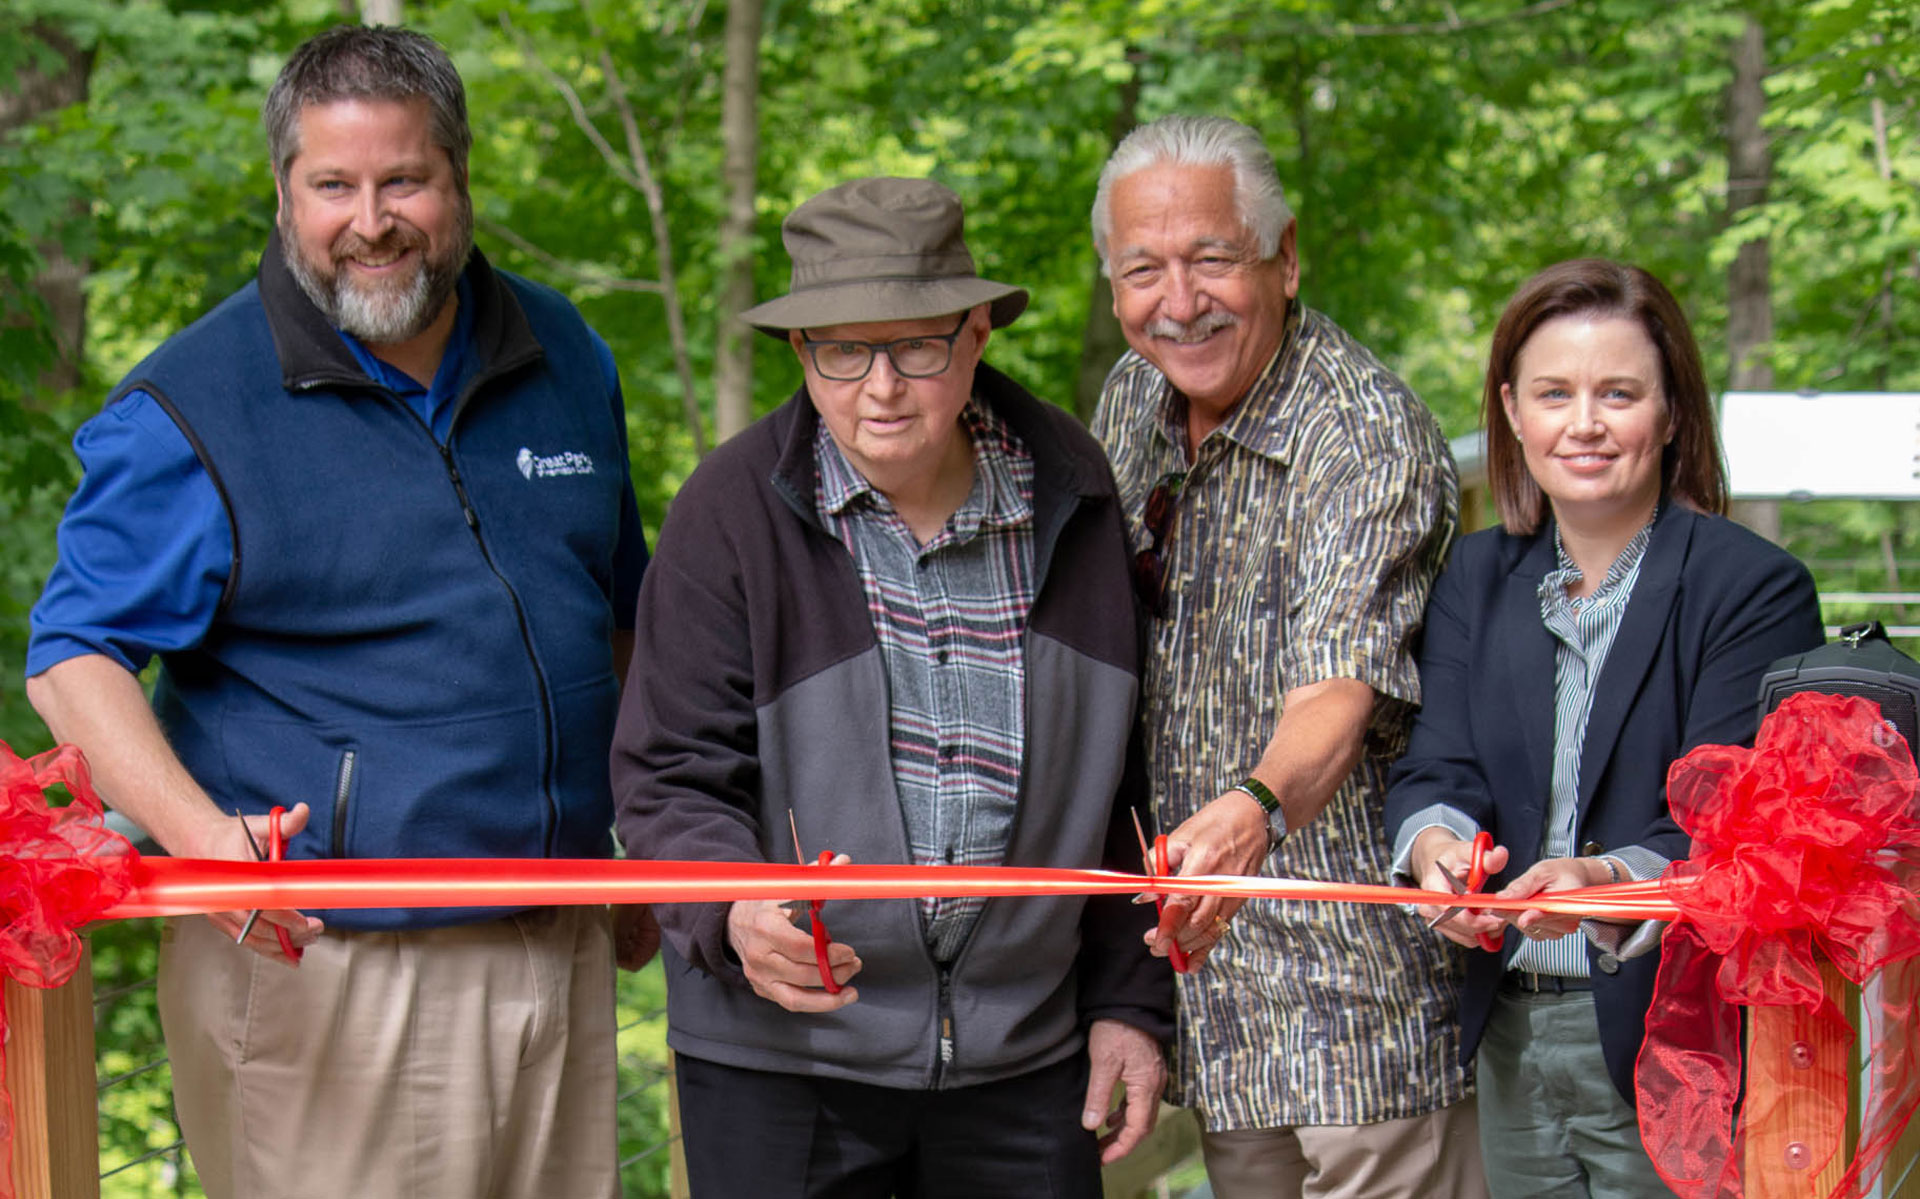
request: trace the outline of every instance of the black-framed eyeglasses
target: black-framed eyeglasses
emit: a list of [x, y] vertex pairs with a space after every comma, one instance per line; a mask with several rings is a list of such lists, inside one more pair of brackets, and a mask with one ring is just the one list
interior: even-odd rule
[[1168, 613], [1164, 591], [1167, 572], [1165, 549], [1171, 533], [1179, 497], [1188, 477], [1185, 471], [1172, 471], [1162, 476], [1148, 494], [1143, 512], [1143, 526], [1150, 539], [1148, 547], [1141, 550], [1134, 556], [1132, 576], [1136, 594], [1154, 616], [1163, 617]]
[[971, 311], [961, 314], [960, 321], [951, 333], [943, 335], [920, 335], [883, 342], [872, 342], [840, 339], [814, 340], [802, 332], [802, 342], [807, 348], [816, 369], [823, 378], [835, 381], [851, 382], [863, 379], [871, 370], [876, 354], [886, 353], [896, 374], [906, 378], [925, 378], [942, 374], [951, 363], [955, 341], [964, 328]]

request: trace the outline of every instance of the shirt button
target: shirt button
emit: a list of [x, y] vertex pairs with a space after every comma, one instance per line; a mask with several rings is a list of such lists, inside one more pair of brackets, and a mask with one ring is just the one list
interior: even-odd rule
[[949, 657], [949, 651], [943, 648], [936, 652], [935, 658], [938, 663], [943, 665], [948, 663]]
[[955, 756], [957, 751], [955, 746], [951, 745], [945, 745], [940, 748], [939, 755], [942, 760], [951, 761]]
[[1596, 840], [1588, 840], [1581, 845], [1581, 854], [1585, 856], [1596, 856], [1602, 853], [1605, 849], [1604, 845]]

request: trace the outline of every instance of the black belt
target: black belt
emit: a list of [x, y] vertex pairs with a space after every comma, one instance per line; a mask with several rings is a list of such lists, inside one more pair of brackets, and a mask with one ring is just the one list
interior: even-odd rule
[[1585, 992], [1593, 990], [1591, 978], [1550, 975], [1520, 970], [1510, 970], [1505, 974], [1503, 982], [1505, 986], [1527, 993], [1554, 993]]

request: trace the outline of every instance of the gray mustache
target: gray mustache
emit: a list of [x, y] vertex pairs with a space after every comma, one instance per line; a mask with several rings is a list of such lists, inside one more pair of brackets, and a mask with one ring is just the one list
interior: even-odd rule
[[1183, 342], [1197, 342], [1224, 328], [1238, 324], [1238, 318], [1230, 312], [1213, 310], [1184, 323], [1165, 317], [1154, 318], [1146, 325], [1146, 332], [1152, 337]]

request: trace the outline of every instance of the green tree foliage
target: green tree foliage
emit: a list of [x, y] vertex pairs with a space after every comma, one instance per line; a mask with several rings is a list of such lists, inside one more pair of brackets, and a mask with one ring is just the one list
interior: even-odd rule
[[1777, 198], [1748, 223], [1773, 235], [1779, 273], [1792, 281], [1777, 321], [1780, 331], [1773, 358], [1783, 384], [1833, 390], [1910, 390], [1920, 386], [1920, 359], [1913, 351], [1920, 331], [1920, 132], [1920, 14], [1912, 6], [1859, 0], [1829, 0], [1804, 7], [1797, 38], [1784, 48], [1790, 55], [1768, 83], [1776, 139]]
[[[787, 288], [779, 219], [812, 192], [860, 173], [932, 174], [962, 194], [981, 271], [1032, 290], [1030, 314], [995, 338], [989, 355], [1043, 395], [1071, 404], [1095, 275], [1087, 221], [1094, 181], [1123, 113], [1222, 112], [1256, 125], [1270, 141], [1299, 217], [1305, 294], [1398, 367], [1456, 436], [1474, 429], [1486, 342], [1505, 297], [1540, 266], [1579, 253], [1631, 258], [1660, 274], [1688, 306], [1714, 378], [1726, 379], [1726, 268], [1742, 241], [1769, 238], [1776, 337], [1765, 352], [1781, 388], [1920, 389], [1920, 8], [1898, 0], [766, 0], [763, 19], [756, 283], [763, 297]], [[0, 585], [0, 735], [31, 753], [45, 738], [19, 693], [27, 613], [53, 554], [52, 525], [78, 471], [63, 443], [126, 367], [251, 275], [272, 216], [273, 192], [256, 115], [261, 95], [291, 45], [351, 13], [335, 0], [0, 0], [0, 91], [59, 65], [62, 45], [90, 55], [87, 101], [0, 127]], [[566, 290], [613, 346], [628, 397], [636, 484], [651, 528], [696, 460], [661, 282], [670, 258], [696, 400], [709, 403], [718, 303], [724, 5], [716, 0], [417, 0], [405, 15], [448, 45], [468, 82], [476, 132], [472, 179], [482, 247], [494, 260]], [[1783, 530], [1829, 591], [1910, 587], [1920, 508], [1832, 501], [1786, 507]], [[1751, 13], [1765, 29], [1774, 171], [1767, 202], [1729, 223], [1725, 109], [1733, 41]], [[84, 385], [74, 393], [45, 388], [56, 345], [37, 282], [55, 250], [88, 266]], [[165, 1143], [164, 1091], [109, 1098], [102, 1162], [124, 1162]], [[137, 1002], [102, 1018], [103, 1070], [133, 1069], [153, 1019]], [[97, 935], [102, 984], [151, 972], [151, 931], [136, 927]], [[756, 409], [781, 403], [799, 378], [785, 345], [757, 338]], [[623, 1152], [636, 1156], [665, 1137], [656, 1087], [623, 1116]], [[120, 1175], [126, 1194], [193, 1192], [162, 1160]], [[639, 1078], [659, 1061], [658, 1023], [636, 1022], [621, 1040]], [[658, 1006], [657, 975], [628, 981], [627, 1020]], [[629, 1193], [659, 1193], [665, 1165], [657, 1154], [636, 1161]], [[635, 168], [637, 144], [660, 191], [663, 245]]]
[[[21, 698], [17, 669], [25, 654], [26, 613], [52, 560], [52, 523], [78, 474], [64, 441], [75, 425], [98, 406], [100, 387], [168, 332], [244, 281], [271, 212], [266, 171], [255, 167], [258, 92], [255, 71], [260, 46], [279, 44], [285, 29], [245, 10], [176, 12], [161, 3], [87, 0], [9, 0], [0, 13], [0, 78], [31, 67], [50, 69], [56, 51], [37, 31], [53, 29], [93, 56], [88, 103], [49, 112], [0, 136], [0, 395], [0, 521], [9, 532], [0, 545], [0, 662], [12, 664], [0, 693], [0, 736], [31, 752], [45, 735]], [[84, 384], [77, 393], [49, 393], [41, 384], [56, 352], [36, 282], [54, 249], [91, 266]]]

